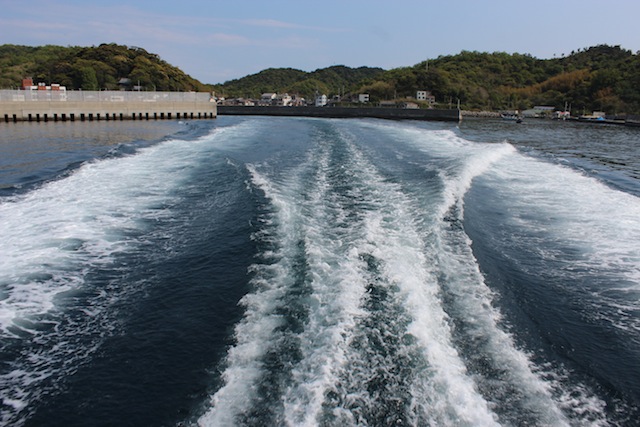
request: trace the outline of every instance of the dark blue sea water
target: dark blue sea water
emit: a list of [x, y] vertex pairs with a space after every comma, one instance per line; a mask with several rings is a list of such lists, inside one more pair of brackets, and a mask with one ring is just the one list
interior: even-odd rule
[[393, 121], [221, 116], [213, 121], [0, 124], [0, 425], [13, 426], [606, 426], [640, 426], [640, 129], [541, 120], [518, 123], [469, 119], [460, 124]]

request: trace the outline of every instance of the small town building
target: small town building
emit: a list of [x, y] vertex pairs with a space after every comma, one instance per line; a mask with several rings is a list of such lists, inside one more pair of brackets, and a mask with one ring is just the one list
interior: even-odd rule
[[291, 104], [289, 105], [297, 107], [304, 106], [306, 105], [306, 101], [305, 98], [300, 96], [300, 95], [295, 94], [291, 96]]
[[259, 102], [259, 105], [264, 106], [268, 106], [272, 105], [278, 94], [274, 93], [263, 93]]
[[132, 83], [131, 79], [127, 78], [121, 78], [120, 80], [119, 78], [118, 84], [120, 88], [120, 90], [124, 91], [131, 90], [132, 88], [133, 83]]
[[66, 87], [56, 83], [52, 83], [51, 85], [47, 85], [43, 82], [41, 82], [36, 85], [33, 84], [33, 80], [30, 76], [22, 80], [22, 84], [21, 89], [27, 91], [47, 91], [62, 92], [66, 92]]
[[239, 98], [235, 98], [229, 99], [219, 98], [218, 101], [218, 105], [231, 106], [253, 106], [255, 105], [255, 101], [251, 99], [246, 99], [241, 97]]
[[368, 103], [369, 101], [369, 94], [359, 94], [358, 97], [358, 101], [361, 103]]
[[409, 109], [419, 109], [419, 105], [417, 103], [413, 102], [402, 102], [399, 106], [400, 108]]
[[275, 105], [280, 106], [291, 106], [292, 101], [292, 97], [286, 93], [284, 94], [280, 94], [276, 96], [275, 101]]
[[323, 94], [317, 96], [315, 102], [315, 106], [318, 107], [323, 107], [327, 105], [327, 95]]
[[427, 102], [430, 107], [434, 105], [435, 105], [435, 96], [430, 93], [432, 92], [423, 90], [420, 90], [416, 92], [416, 100], [419, 101]]
[[33, 80], [31, 77], [27, 77], [22, 80], [22, 84], [21, 88], [24, 90], [35, 90], [38, 88], [33, 84]]

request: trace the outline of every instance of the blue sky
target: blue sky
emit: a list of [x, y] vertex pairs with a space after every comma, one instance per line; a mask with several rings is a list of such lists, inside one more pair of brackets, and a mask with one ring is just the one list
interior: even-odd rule
[[530, 1], [414, 0], [201, 0], [102, 0], [35, 0], [27, 2], [19, 0], [0, 0], [0, 44], [86, 46], [113, 43], [142, 47], [205, 83], [218, 83], [252, 74], [271, 67], [290, 67], [308, 71], [335, 65], [382, 67], [386, 69], [413, 65], [424, 60], [457, 53], [463, 50], [490, 52], [527, 53], [539, 58], [549, 58], [599, 44], [619, 45], [634, 52], [640, 51], [640, 2], [636, 0], [534, 0]]

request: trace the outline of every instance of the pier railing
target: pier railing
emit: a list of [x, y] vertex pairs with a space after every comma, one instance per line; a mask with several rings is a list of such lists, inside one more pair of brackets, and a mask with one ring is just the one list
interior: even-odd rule
[[110, 91], [80, 91], [36, 90], [0, 90], [0, 101], [28, 102], [33, 101], [88, 102], [208, 102], [210, 99], [210, 94], [201, 92], [184, 92]]

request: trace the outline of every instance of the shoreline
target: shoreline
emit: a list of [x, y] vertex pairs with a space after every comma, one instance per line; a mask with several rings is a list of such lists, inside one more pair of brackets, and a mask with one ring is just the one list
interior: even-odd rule
[[217, 108], [218, 115], [250, 115], [273, 116], [295, 116], [310, 117], [333, 118], [374, 118], [404, 120], [453, 121], [459, 122], [462, 118], [460, 110], [456, 109], [416, 109], [369, 107], [292, 107], [270, 106], [221, 106]]
[[[636, 119], [637, 116], [632, 116], [632, 118], [623, 119], [601, 119], [597, 120], [591, 119], [582, 119], [578, 117], [570, 117], [566, 119], [554, 119], [547, 117], [524, 117], [525, 120], [542, 120], [563, 121], [599, 125], [606, 125], [604, 124], [620, 126], [621, 125], [629, 127], [640, 127], [640, 120]], [[499, 112], [485, 111], [461, 110], [461, 117], [464, 118], [493, 119], [500, 119], [501, 115]]]
[[461, 110], [461, 116], [464, 117], [490, 118], [500, 118], [500, 113], [491, 111], [483, 111], [465, 110]]

